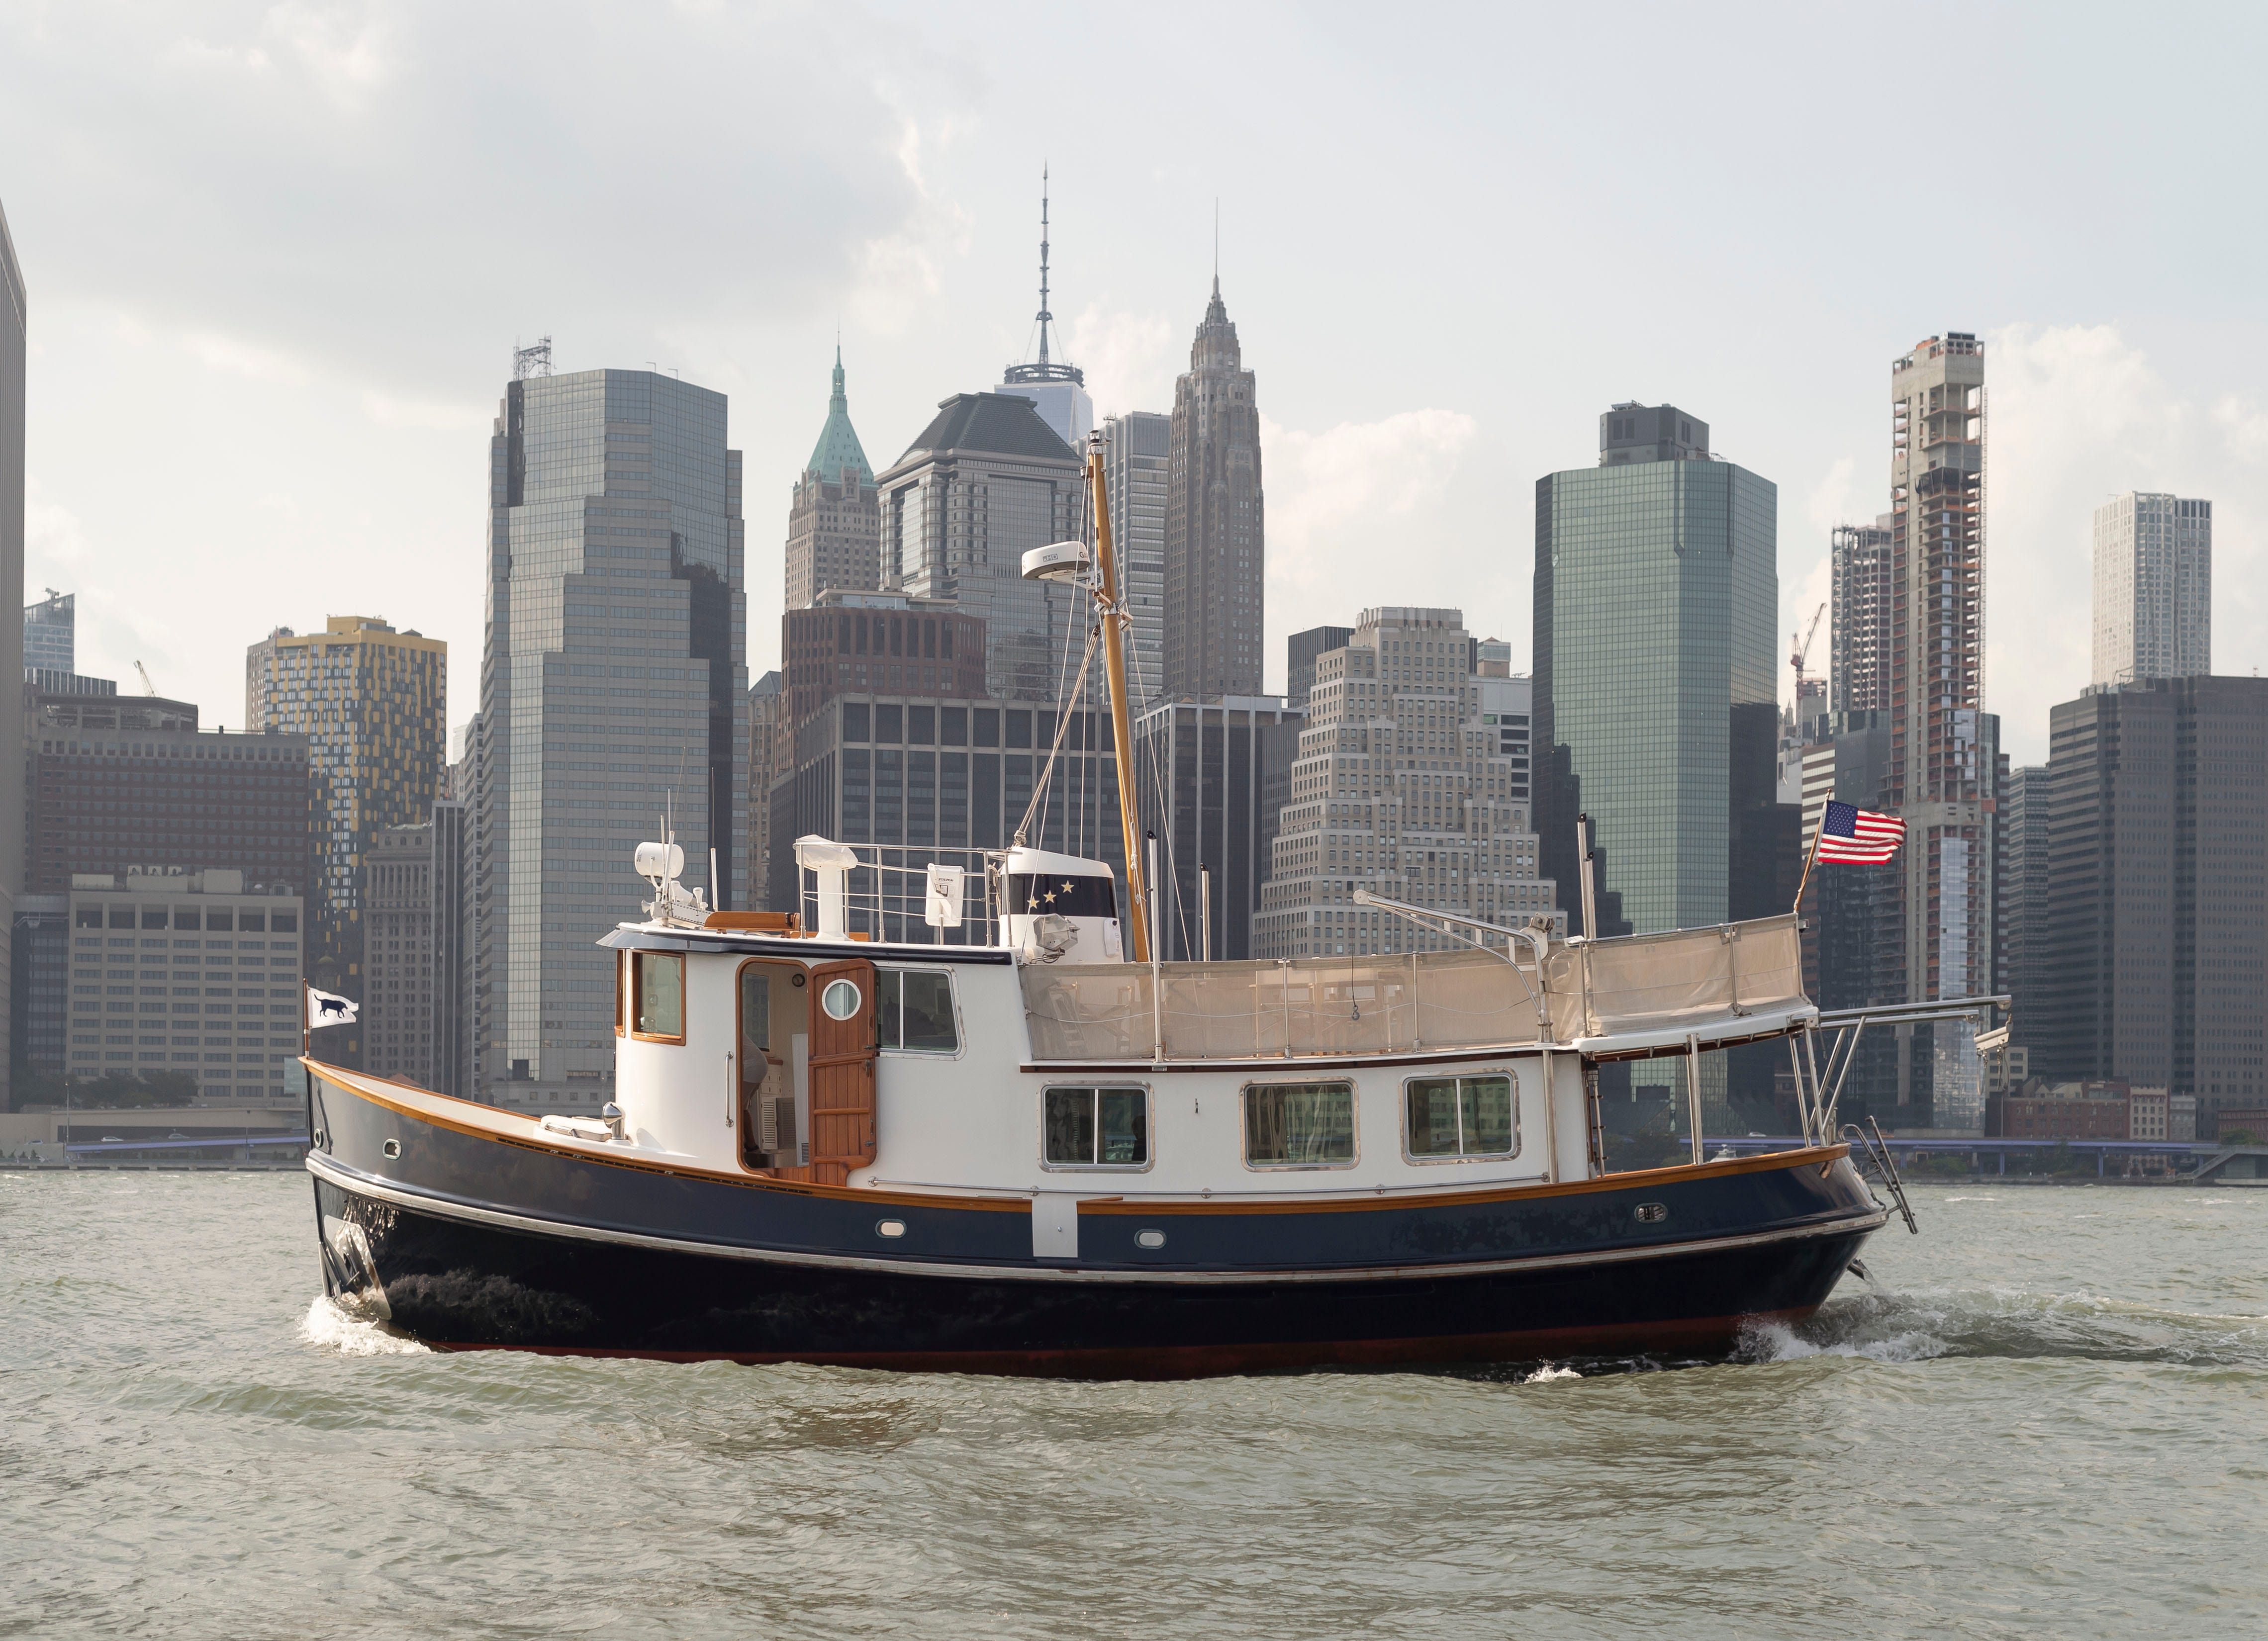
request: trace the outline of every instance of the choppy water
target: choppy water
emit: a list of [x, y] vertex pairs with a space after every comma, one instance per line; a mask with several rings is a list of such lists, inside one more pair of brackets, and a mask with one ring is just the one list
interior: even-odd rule
[[2268, 1192], [1977, 1188], [1918, 1191], [1924, 1235], [1883, 1233], [1867, 1250], [1879, 1292], [1852, 1279], [1813, 1327], [1762, 1336], [1731, 1365], [1590, 1365], [1476, 1372], [1318, 1373], [1160, 1385], [1079, 1384], [423, 1352], [337, 1314], [320, 1299], [308, 1183], [296, 1174], [0, 1176], [0, 1635], [997, 1637], [2259, 1635], [2268, 1620]]

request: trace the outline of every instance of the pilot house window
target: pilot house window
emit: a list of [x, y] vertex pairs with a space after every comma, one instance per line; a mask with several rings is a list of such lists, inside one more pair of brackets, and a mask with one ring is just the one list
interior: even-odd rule
[[883, 969], [877, 974], [879, 1046], [884, 1049], [954, 1053], [960, 1048], [950, 974], [941, 969]]
[[1149, 1164], [1147, 1090], [1137, 1087], [1050, 1087], [1044, 1091], [1043, 1127], [1043, 1162], [1049, 1167], [1144, 1167]]
[[684, 1037], [684, 960], [681, 955], [644, 952], [633, 953], [632, 1020], [634, 1035], [682, 1043]]

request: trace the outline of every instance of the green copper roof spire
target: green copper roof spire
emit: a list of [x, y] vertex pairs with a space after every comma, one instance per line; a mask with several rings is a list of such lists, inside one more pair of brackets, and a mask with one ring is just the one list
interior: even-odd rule
[[806, 468], [830, 481], [838, 481], [844, 467], [856, 467], [861, 483], [871, 486], [874, 482], [873, 471], [848, 415], [844, 373], [838, 341], [828, 417]]

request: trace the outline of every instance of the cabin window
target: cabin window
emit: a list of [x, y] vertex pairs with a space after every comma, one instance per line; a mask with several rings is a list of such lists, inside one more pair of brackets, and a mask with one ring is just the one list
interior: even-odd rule
[[1148, 1091], [1141, 1086], [1047, 1087], [1043, 1094], [1043, 1165], [1049, 1168], [1145, 1168], [1150, 1163]]
[[882, 969], [877, 975], [879, 1041], [883, 1049], [954, 1054], [960, 1049], [958, 1029], [950, 972], [941, 969]]
[[629, 1018], [629, 987], [628, 974], [631, 953], [618, 953], [615, 968], [615, 1030], [617, 1036], [627, 1034]]
[[861, 1005], [862, 995], [857, 984], [849, 979], [838, 978], [829, 982], [822, 990], [821, 999], [821, 1007], [829, 1019], [840, 1022], [848, 1021], [857, 1017]]
[[633, 953], [633, 1034], [637, 1037], [681, 1043], [684, 1039], [684, 958], [680, 954], [639, 952]]
[[1251, 1167], [1312, 1168], [1350, 1166], [1356, 1161], [1353, 1084], [1344, 1081], [1251, 1084], [1243, 1090], [1245, 1163]]
[[1512, 1079], [1505, 1075], [1412, 1078], [1405, 1084], [1405, 1128], [1407, 1153], [1413, 1160], [1509, 1156], [1517, 1151], [1517, 1133]]

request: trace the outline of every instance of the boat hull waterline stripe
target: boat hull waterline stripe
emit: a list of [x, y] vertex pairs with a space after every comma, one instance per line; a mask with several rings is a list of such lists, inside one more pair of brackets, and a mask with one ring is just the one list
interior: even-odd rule
[[1280, 1269], [1190, 1271], [1060, 1266], [996, 1266], [761, 1248], [585, 1225], [444, 1199], [409, 1190], [343, 1167], [318, 1152], [306, 1158], [310, 1172], [341, 1189], [430, 1215], [539, 1235], [736, 1260], [943, 1279], [1219, 1285], [1440, 1279], [1620, 1263], [1715, 1253], [1829, 1236], [1872, 1234], [1887, 1222], [1887, 1211], [1810, 1224], [1687, 1240], [1553, 1255], [1528, 1255], [1462, 1263], [1360, 1267], [1325, 1269]]

